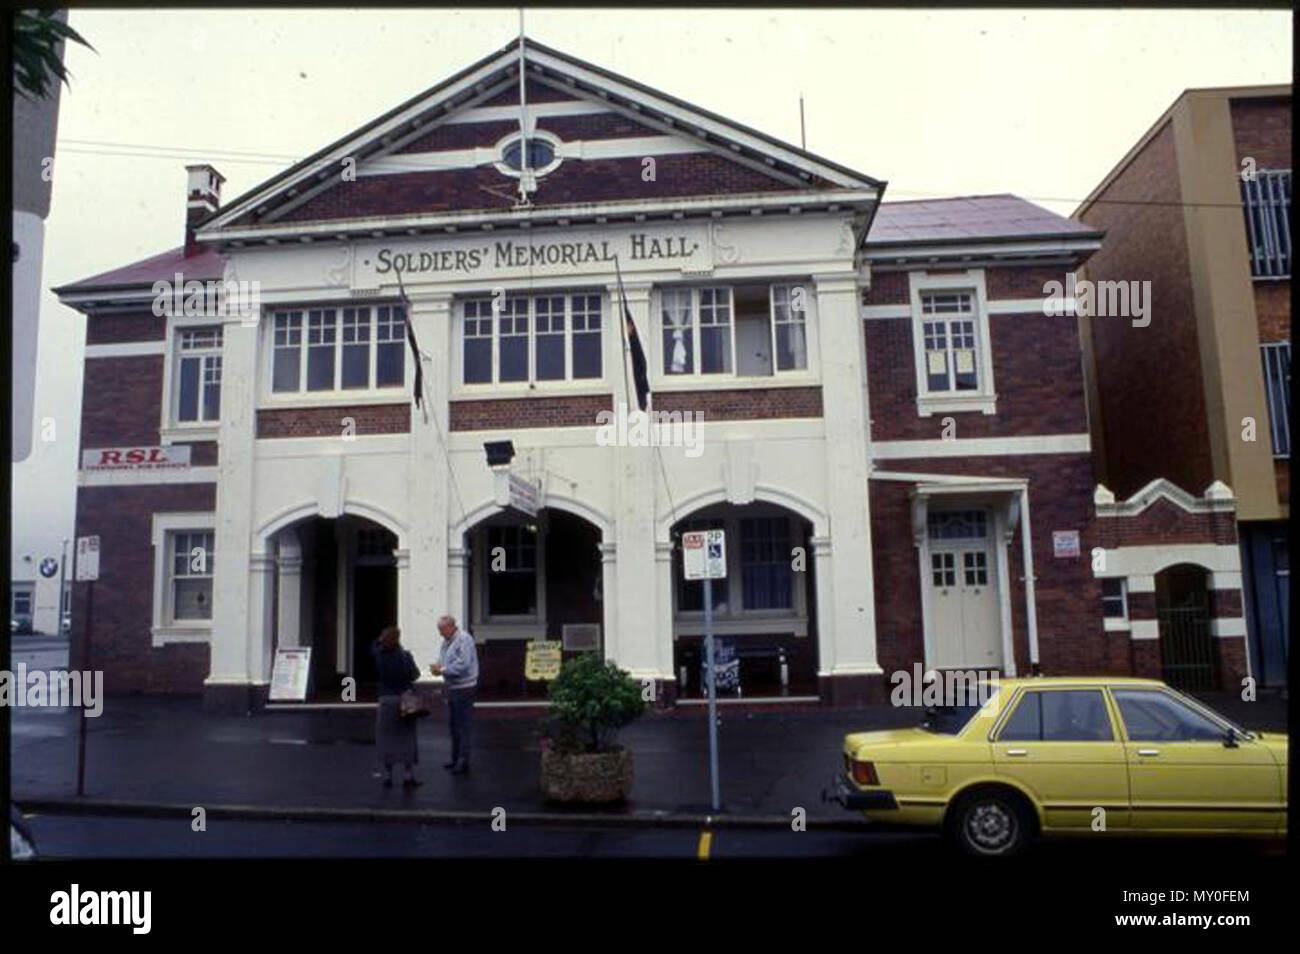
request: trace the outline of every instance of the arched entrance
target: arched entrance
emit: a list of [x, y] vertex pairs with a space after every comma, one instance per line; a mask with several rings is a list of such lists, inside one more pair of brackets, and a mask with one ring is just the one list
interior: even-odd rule
[[[317, 516], [303, 518], [275, 532], [269, 540], [274, 546], [274, 647], [304, 646], [312, 649], [311, 697], [313, 701], [373, 701], [376, 694], [375, 669], [368, 649], [383, 627], [398, 624], [397, 535], [368, 518], [347, 514], [331, 520]], [[344, 678], [355, 679], [355, 698], [344, 697]]]
[[1177, 564], [1156, 574], [1156, 606], [1160, 646], [1162, 679], [1175, 688], [1188, 691], [1213, 690], [1219, 687], [1217, 660], [1210, 629], [1209, 602], [1207, 589], [1208, 573], [1204, 568], [1191, 564]]
[[673, 525], [672, 598], [673, 653], [679, 700], [705, 696], [703, 659], [705, 654], [703, 608], [704, 582], [684, 580], [681, 541], [683, 532], [721, 528], [726, 534], [728, 578], [711, 581], [715, 638], [720, 676], [727, 676], [723, 697], [775, 697], [817, 694], [818, 653], [815, 572], [812, 543], [813, 525], [793, 510], [768, 502], [756, 502], [745, 505], [713, 504], [699, 509]]
[[528, 642], [538, 640], [561, 642], [564, 659], [584, 651], [604, 654], [602, 533], [599, 527], [579, 515], [549, 506], [533, 516], [503, 509], [477, 522], [464, 534], [465, 566], [464, 621], [479, 643], [479, 697], [485, 701], [544, 700], [548, 683], [524, 678]]

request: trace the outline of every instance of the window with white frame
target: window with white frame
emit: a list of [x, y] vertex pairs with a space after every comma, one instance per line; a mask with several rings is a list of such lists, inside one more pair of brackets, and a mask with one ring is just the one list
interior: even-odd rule
[[747, 283], [731, 286], [665, 287], [658, 292], [662, 373], [667, 376], [710, 375], [764, 376], [808, 369], [807, 285], [792, 283]]
[[990, 331], [983, 269], [971, 269], [958, 276], [951, 274], [931, 275], [922, 270], [909, 272], [910, 298], [918, 414], [923, 417], [939, 413], [979, 411], [985, 414], [996, 414]]
[[1289, 458], [1291, 441], [1290, 422], [1291, 379], [1290, 364], [1291, 345], [1289, 341], [1262, 344], [1261, 348], [1266, 396], [1271, 427], [1273, 457]]
[[538, 615], [538, 533], [534, 527], [522, 525], [498, 525], [486, 527], [485, 540], [487, 547], [483, 610], [486, 620], [520, 618], [532, 619]]
[[167, 536], [170, 561], [165, 620], [171, 622], [211, 621], [212, 616], [212, 602], [214, 535], [212, 531], [198, 530], [170, 531]]
[[175, 333], [174, 393], [172, 398], [173, 420], [178, 423], [213, 422], [219, 420], [222, 361], [222, 326], [216, 325], [179, 328]]
[[1109, 619], [1128, 619], [1127, 596], [1127, 581], [1122, 578], [1108, 578], [1101, 581], [1103, 612], [1103, 617]]
[[503, 298], [470, 298], [461, 302], [461, 331], [462, 381], [465, 385], [500, 383], [522, 383], [597, 380], [602, 378], [602, 295], [588, 292], [553, 292], [531, 295], [508, 295]]
[[922, 305], [926, 388], [929, 393], [942, 393], [979, 390], [979, 363], [977, 321], [973, 293], [968, 291], [952, 292], [923, 292], [920, 300]]
[[402, 307], [395, 305], [360, 305], [356, 306], [311, 308], [277, 311], [272, 315], [271, 368], [271, 389], [273, 393], [332, 392], [403, 387], [405, 366], [405, 315]]

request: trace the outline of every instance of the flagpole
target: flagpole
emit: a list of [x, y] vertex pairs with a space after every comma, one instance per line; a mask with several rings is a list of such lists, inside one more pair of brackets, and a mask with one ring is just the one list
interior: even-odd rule
[[627, 325], [627, 317], [629, 313], [621, 273], [619, 256], [615, 254], [614, 259], [622, 313], [621, 327], [624, 346], [624, 365], [625, 389], [627, 393], [629, 410], [632, 406], [632, 395], [631, 391], [632, 383], [631, 376], [629, 372], [628, 363], [630, 359], [630, 346]]
[[526, 115], [526, 96], [524, 12], [522, 6], [519, 10], [519, 40], [518, 44], [519, 62], [519, 87], [520, 109], [519, 113], [520, 131], [520, 205], [529, 205], [527, 190], [528, 162], [528, 145]]
[[415, 339], [411, 315], [412, 307], [405, 291], [400, 268], [393, 268], [399, 287], [399, 293], [403, 306], [404, 322], [408, 340], [414, 353], [416, 364], [416, 378], [414, 385], [417, 404], [420, 408], [424, 422], [427, 426], [429, 420], [427, 407], [427, 403], [424, 399], [421, 384], [423, 376], [422, 369], [422, 357]]

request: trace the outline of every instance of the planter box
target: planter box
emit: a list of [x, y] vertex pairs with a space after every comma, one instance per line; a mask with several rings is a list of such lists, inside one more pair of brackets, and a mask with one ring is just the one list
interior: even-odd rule
[[618, 749], [609, 752], [568, 754], [545, 750], [541, 756], [541, 787], [546, 800], [558, 802], [602, 804], [623, 801], [630, 795], [633, 782], [633, 757], [629, 749]]

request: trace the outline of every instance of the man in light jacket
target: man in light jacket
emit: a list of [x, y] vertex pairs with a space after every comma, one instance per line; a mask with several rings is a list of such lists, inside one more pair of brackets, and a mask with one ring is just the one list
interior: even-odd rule
[[454, 774], [468, 773], [471, 748], [473, 706], [479, 671], [475, 641], [471, 634], [459, 628], [453, 616], [445, 615], [438, 619], [438, 629], [444, 640], [437, 663], [431, 665], [432, 674], [443, 676], [446, 684], [451, 740], [451, 760], [443, 765]]

